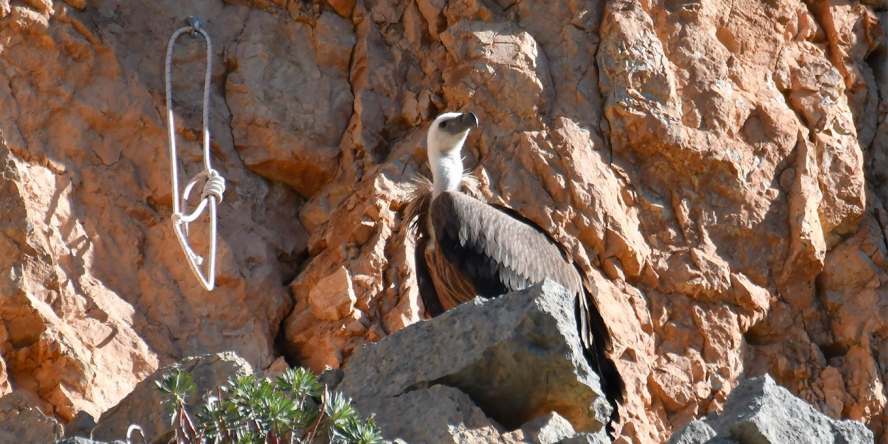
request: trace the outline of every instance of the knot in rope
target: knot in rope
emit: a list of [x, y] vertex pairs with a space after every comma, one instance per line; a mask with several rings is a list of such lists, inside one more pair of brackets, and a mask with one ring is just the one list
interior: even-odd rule
[[223, 195], [226, 186], [224, 178], [215, 170], [210, 170], [208, 173], [208, 177], [201, 194], [201, 199], [206, 199], [209, 197], [214, 197], [217, 203], [221, 203], [223, 199]]

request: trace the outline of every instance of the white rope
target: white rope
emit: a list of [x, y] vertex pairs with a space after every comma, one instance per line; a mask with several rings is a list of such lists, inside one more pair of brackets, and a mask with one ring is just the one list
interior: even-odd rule
[[131, 424], [128, 428], [127, 433], [126, 444], [133, 444], [132, 438], [134, 432], [138, 431], [142, 439], [142, 443], [146, 443], [145, 436], [143, 429], [139, 425], [135, 424]]
[[[173, 201], [173, 211], [172, 218], [176, 234], [192, 270], [205, 288], [209, 291], [213, 290], [215, 283], [215, 269], [217, 226], [217, 204], [221, 202], [225, 188], [224, 178], [211, 166], [209, 123], [209, 102], [211, 67], [212, 48], [209, 36], [200, 26], [199, 20], [190, 16], [189, 26], [178, 29], [172, 36], [168, 44], [165, 69], [166, 91], [166, 102], [168, 117]], [[174, 45], [179, 36], [187, 32], [193, 34], [198, 33], [205, 39], [207, 50], [206, 70], [203, 99], [203, 122], [204, 170], [189, 181], [180, 200], [179, 193], [177, 154], [174, 115], [172, 101], [171, 67]], [[210, 236], [208, 269], [206, 275], [199, 269], [205, 259], [193, 251], [188, 240], [189, 224], [201, 216], [207, 207], [210, 212]], [[187, 213], [187, 201], [193, 188], [201, 180], [205, 180], [200, 202], [193, 212]]]

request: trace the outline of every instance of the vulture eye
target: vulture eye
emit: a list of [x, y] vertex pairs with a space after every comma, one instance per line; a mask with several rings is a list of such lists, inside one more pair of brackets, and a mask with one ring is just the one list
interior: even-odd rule
[[444, 121], [439, 124], [440, 129], [441, 128], [446, 128], [447, 122], [448, 121]]

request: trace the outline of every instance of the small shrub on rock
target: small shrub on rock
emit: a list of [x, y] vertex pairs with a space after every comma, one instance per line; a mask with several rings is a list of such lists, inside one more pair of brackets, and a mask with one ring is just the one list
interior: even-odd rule
[[228, 443], [235, 444], [306, 444], [310, 443], [339, 444], [383, 444], [381, 433], [372, 418], [363, 421], [354, 410], [349, 400], [339, 393], [330, 393], [309, 370], [300, 368], [290, 369], [273, 381], [253, 375], [246, 375], [229, 379], [228, 384], [217, 388], [215, 395], [209, 395], [196, 410], [196, 423], [188, 411], [188, 401], [196, 390], [191, 374], [180, 371], [164, 376], [157, 384], [159, 390], [168, 395], [167, 404], [173, 405], [171, 420], [174, 431], [173, 443], [180, 444]]

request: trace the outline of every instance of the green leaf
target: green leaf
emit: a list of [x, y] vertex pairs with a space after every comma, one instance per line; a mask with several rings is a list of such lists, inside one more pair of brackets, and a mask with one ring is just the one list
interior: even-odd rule
[[221, 400], [214, 396], [209, 396], [205, 404], [201, 406], [196, 415], [205, 432], [205, 436], [214, 442], [224, 441], [229, 434], [237, 431], [245, 427], [237, 413], [237, 406], [229, 400], [221, 399]]
[[162, 393], [169, 395], [170, 400], [174, 401], [178, 404], [185, 404], [188, 397], [195, 391], [196, 387], [192, 380], [192, 375], [181, 370], [177, 369], [175, 373], [164, 375], [161, 380], [154, 382]]
[[323, 386], [318, 380], [316, 376], [305, 368], [292, 368], [285, 371], [282, 375], [277, 377], [277, 389], [283, 392], [289, 392], [299, 400], [303, 400], [307, 397], [316, 397], [320, 396]]
[[357, 418], [352, 418], [346, 422], [343, 426], [336, 429], [334, 442], [339, 442], [351, 444], [384, 444], [380, 429], [375, 424], [372, 418], [366, 421], [362, 421]]
[[[383, 444], [381, 433], [372, 419], [365, 421], [361, 420], [346, 397], [339, 393], [329, 394], [322, 413], [317, 401], [324, 387], [310, 371], [302, 368], [288, 370], [273, 382], [250, 374], [230, 378], [226, 386], [220, 387], [216, 396], [205, 396], [204, 402], [197, 410], [196, 440], [191, 444], [228, 443], [251, 444], [263, 444], [271, 442], [308, 444], [300, 440], [315, 424], [319, 424], [313, 443], [348, 444]], [[186, 400], [195, 392], [196, 387], [190, 374], [178, 370], [155, 382], [159, 390], [169, 398], [165, 402], [174, 402], [178, 409], [185, 409]], [[310, 397], [316, 401], [307, 402]]]

